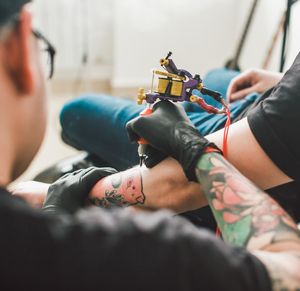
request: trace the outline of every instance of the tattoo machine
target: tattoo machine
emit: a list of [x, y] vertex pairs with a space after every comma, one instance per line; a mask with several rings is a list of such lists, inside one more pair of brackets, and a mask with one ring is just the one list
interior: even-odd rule
[[[139, 105], [143, 105], [144, 100], [147, 104], [147, 108], [139, 116], [145, 116], [152, 113], [152, 105], [159, 100], [168, 100], [174, 102], [186, 102], [197, 103], [202, 109], [211, 114], [222, 114], [227, 115], [227, 121], [225, 126], [223, 144], [223, 151], [225, 158], [227, 153], [227, 144], [228, 132], [230, 124], [230, 112], [227, 103], [220, 93], [206, 88], [199, 74], [193, 75], [189, 72], [182, 69], [178, 69], [171, 57], [173, 52], [169, 52], [166, 58], [160, 59], [160, 65], [165, 70], [158, 70], [154, 69], [152, 72], [152, 81], [151, 90], [146, 93], [144, 88], [139, 89], [137, 101]], [[148, 143], [144, 140], [140, 140], [138, 153], [140, 158], [140, 166], [143, 162], [145, 157], [145, 150]], [[205, 101], [202, 95], [208, 95], [221, 104], [221, 108], [210, 105]], [[155, 75], [159, 76], [157, 89], [154, 90]]]

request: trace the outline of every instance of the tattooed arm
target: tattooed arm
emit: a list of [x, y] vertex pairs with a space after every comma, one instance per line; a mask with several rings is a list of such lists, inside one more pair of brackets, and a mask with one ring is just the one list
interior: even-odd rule
[[[100, 206], [108, 208], [114, 205], [125, 207], [130, 206], [145, 209], [152, 209], [165, 208], [170, 209], [177, 213], [180, 213], [200, 208], [208, 204], [207, 203], [205, 196], [201, 194], [201, 186], [197, 183], [193, 183], [188, 181], [179, 163], [173, 159], [169, 158], [162, 162], [158, 165], [151, 169], [144, 168], [133, 168], [115, 175], [110, 176], [99, 181], [94, 188], [90, 197], [92, 202]], [[32, 207], [42, 207], [48, 192], [49, 184], [44, 184], [33, 182], [28, 182], [11, 188], [13, 194], [26, 200]], [[70, 185], [58, 185], [61, 192], [63, 187], [67, 192]]]
[[[266, 265], [273, 283], [273, 290], [300, 290], [300, 236], [296, 224], [280, 206], [266, 194], [253, 184], [224, 159], [217, 147], [199, 133], [191, 123], [183, 109], [169, 102], [163, 102], [155, 103], [153, 114], [136, 119], [127, 124], [127, 129], [131, 137], [137, 139], [141, 137], [148, 141], [153, 147], [162, 152], [167, 153], [178, 161], [183, 168], [187, 176], [194, 180], [195, 173], [210, 206], [221, 229], [224, 239], [233, 245], [244, 247], [254, 254]], [[249, 147], [249, 144], [244, 144], [244, 147]]]
[[170, 158], [151, 169], [137, 167], [105, 178], [98, 182], [91, 192], [90, 199], [92, 203], [102, 207], [108, 208], [112, 206], [119, 206], [123, 207], [134, 206], [139, 208], [148, 209], [167, 208], [179, 213], [200, 208], [208, 203], [203, 195], [199, 195], [200, 191], [200, 186], [198, 183], [188, 182], [178, 162]]
[[233, 245], [245, 247], [256, 255], [266, 266], [272, 280], [274, 290], [300, 290], [300, 233], [295, 223], [287, 213], [271, 198], [241, 174], [219, 154], [213, 153], [203, 155], [199, 160], [196, 169], [197, 177], [202, 186], [210, 206], [221, 230], [225, 240]]

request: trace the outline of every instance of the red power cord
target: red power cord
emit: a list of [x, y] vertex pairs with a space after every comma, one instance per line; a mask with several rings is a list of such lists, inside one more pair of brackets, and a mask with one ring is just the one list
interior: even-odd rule
[[222, 148], [224, 157], [227, 159], [228, 155], [227, 157], [228, 151], [227, 153], [228, 145], [228, 138], [229, 130], [231, 123], [230, 109], [227, 105], [225, 109], [226, 110], [225, 115], [227, 116], [227, 120], [224, 127], [223, 144]]
[[[231, 119], [229, 106], [227, 105], [226, 101], [223, 100], [219, 102], [223, 105], [223, 109], [221, 110], [217, 108], [206, 103], [206, 101], [202, 98], [198, 96], [199, 97], [196, 102], [201, 107], [207, 112], [211, 114], [224, 114], [228, 117], [227, 118], [224, 128], [223, 141], [222, 149], [223, 153], [223, 156], [227, 159], [228, 142], [228, 138], [229, 130], [231, 123]], [[216, 236], [219, 237], [222, 235], [219, 227], [217, 227], [216, 232]]]
[[[230, 110], [228, 106], [224, 101], [225, 115], [227, 116], [227, 120], [224, 127], [223, 142], [222, 151], [223, 149], [223, 157], [227, 159], [228, 155], [227, 157], [228, 151], [227, 153], [228, 147], [228, 138], [229, 130], [231, 123], [231, 121]], [[218, 226], [216, 230], [216, 235], [217, 237], [221, 237], [222, 234], [220, 229]]]

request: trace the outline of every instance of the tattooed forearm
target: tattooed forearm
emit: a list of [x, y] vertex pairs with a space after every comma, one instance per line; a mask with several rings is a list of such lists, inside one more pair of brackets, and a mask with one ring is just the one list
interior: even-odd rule
[[113, 207], [111, 206], [126, 207], [136, 205], [144, 205], [146, 197], [143, 192], [143, 185], [142, 176], [141, 172], [139, 168], [134, 168], [132, 170], [116, 174], [103, 179], [96, 185], [91, 194], [90, 199], [93, 204], [101, 207], [108, 208]]
[[275, 201], [244, 177], [219, 154], [213, 153], [203, 155], [198, 164], [196, 171], [198, 179], [202, 185], [204, 191], [221, 230], [225, 240], [235, 245], [247, 247], [249, 249], [263, 249], [271, 245], [280, 243], [283, 241], [293, 241], [300, 242], [299, 232], [295, 223], [289, 216]]
[[203, 155], [198, 163], [196, 171], [198, 179], [201, 184], [206, 195], [207, 199], [222, 232], [223, 238], [232, 244], [246, 247], [250, 250], [263, 262], [267, 269], [272, 283], [273, 291], [280, 291], [287, 290], [296, 291], [300, 291], [300, 235], [296, 225], [286, 212], [272, 199], [243, 176], [220, 155], [215, 153]]

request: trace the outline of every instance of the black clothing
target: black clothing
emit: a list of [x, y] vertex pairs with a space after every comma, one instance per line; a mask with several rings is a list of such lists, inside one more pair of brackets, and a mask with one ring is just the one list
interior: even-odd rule
[[295, 181], [270, 190], [270, 194], [290, 213], [297, 222], [300, 222], [300, 134], [298, 125], [300, 114], [299, 115], [300, 101], [300, 53], [297, 57], [291, 68], [287, 72], [279, 83], [272, 89], [262, 96], [255, 106], [246, 113], [251, 130], [261, 147], [274, 163], [288, 176]]
[[211, 290], [242, 290], [271, 291], [269, 276], [262, 263], [255, 257], [243, 249], [231, 247], [204, 230], [200, 230], [181, 218], [174, 218], [170, 213], [160, 212], [153, 214], [134, 214], [125, 210], [110, 212], [99, 209], [79, 212], [76, 216], [66, 215], [51, 217], [30, 208], [22, 201], [11, 196], [4, 190], [0, 190], [0, 265], [1, 271], [0, 290], [98, 290]]
[[30, 0], [0, 0], [0, 25], [2, 25], [6, 22], [10, 20], [10, 18], [18, 14], [21, 10], [21, 8], [27, 3], [32, 1]]
[[234, 122], [236, 122], [246, 117], [252, 109], [256, 108], [263, 100], [269, 97], [272, 92], [274, 88], [270, 88], [272, 89], [267, 90], [264, 94], [260, 95], [257, 99], [242, 111], [234, 120]]

